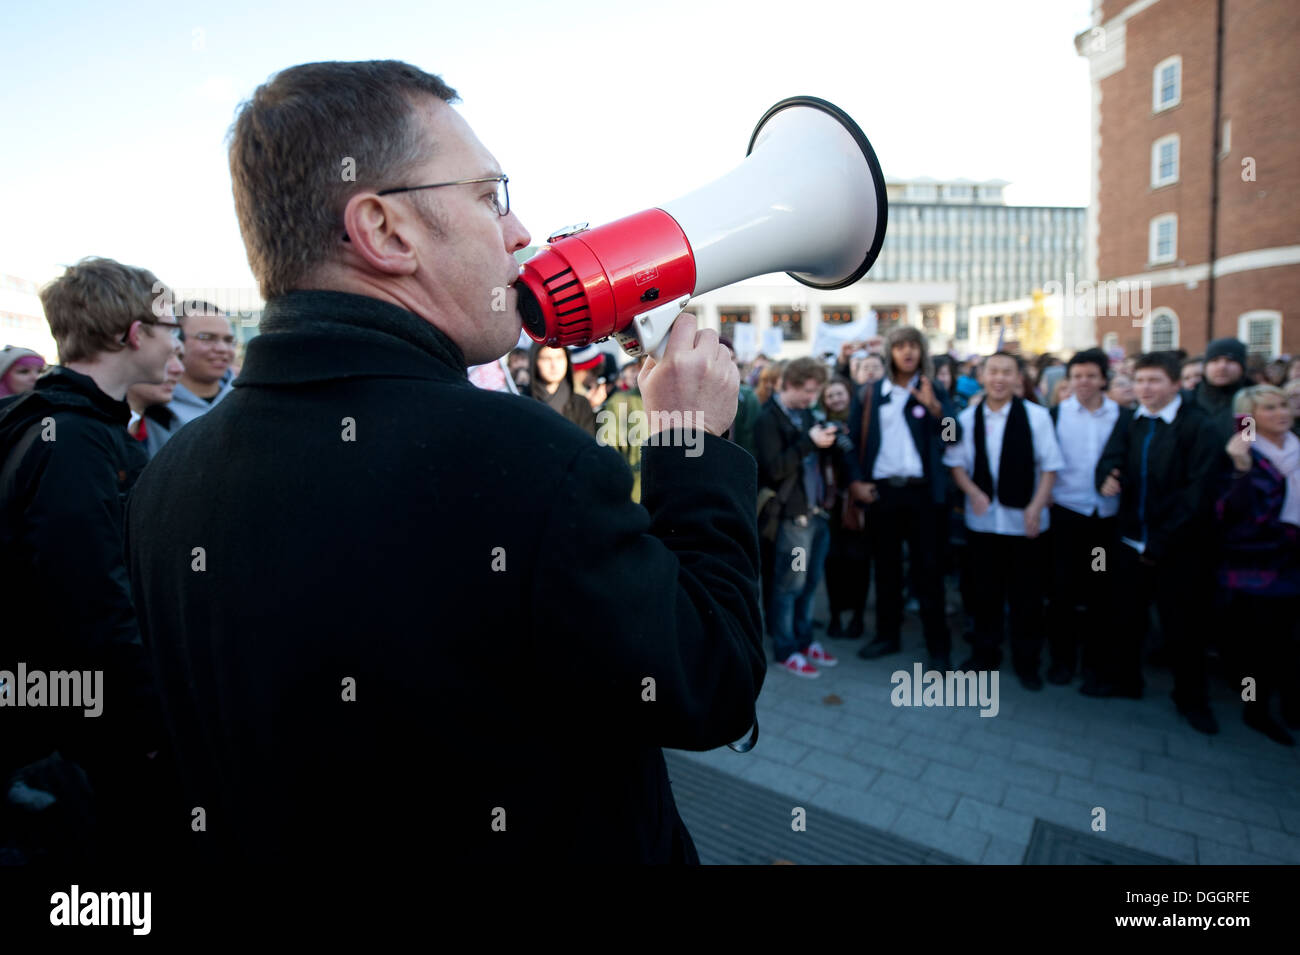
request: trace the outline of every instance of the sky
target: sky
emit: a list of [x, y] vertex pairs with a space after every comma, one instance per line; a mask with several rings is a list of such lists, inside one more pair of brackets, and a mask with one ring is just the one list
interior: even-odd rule
[[582, 0], [506, 0], [496, 3], [323, 0], [314, 3], [194, 2], [95, 3], [71, 1], [7, 9], [0, 38], [0, 142], [5, 145], [0, 191], [0, 272], [44, 282], [84, 255], [102, 255], [148, 268], [177, 289], [210, 290], [221, 305], [255, 294], [231, 200], [225, 139], [239, 103], [279, 68], [316, 60], [402, 59], [440, 76], [461, 94], [463, 115], [510, 176], [512, 205], [537, 243], [560, 226], [584, 220], [594, 225], [671, 200], [723, 174], [743, 159], [752, 130], [769, 105], [791, 95], [819, 95], [849, 112], [868, 136], [888, 177], [1005, 179], [1012, 204], [1087, 205], [1090, 108], [1087, 61], [1075, 53], [1072, 36], [1089, 27], [1090, 0], [915, 0], [888, 2], [665, 0], [628, 6]]

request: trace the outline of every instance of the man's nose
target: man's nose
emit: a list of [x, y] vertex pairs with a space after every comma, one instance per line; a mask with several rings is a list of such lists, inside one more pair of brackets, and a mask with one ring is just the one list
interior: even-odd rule
[[527, 247], [531, 241], [531, 236], [513, 210], [506, 217], [504, 235], [507, 251], [513, 253]]

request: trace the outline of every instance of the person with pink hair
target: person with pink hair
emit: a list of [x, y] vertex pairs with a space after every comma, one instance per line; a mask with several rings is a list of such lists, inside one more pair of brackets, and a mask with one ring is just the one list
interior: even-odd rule
[[45, 361], [38, 353], [29, 349], [7, 344], [0, 352], [0, 397], [21, 394], [33, 389], [37, 379], [45, 367]]

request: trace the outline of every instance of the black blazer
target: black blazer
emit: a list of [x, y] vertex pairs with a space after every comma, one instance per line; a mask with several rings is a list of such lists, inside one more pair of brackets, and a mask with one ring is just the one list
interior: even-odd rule
[[[1203, 551], [1212, 519], [1213, 479], [1219, 452], [1217, 435], [1206, 412], [1185, 396], [1172, 424], [1159, 423], [1148, 453], [1146, 500], [1148, 537], [1145, 555], [1153, 559], [1194, 560]], [[1139, 518], [1142, 437], [1150, 419], [1135, 417], [1133, 410], [1123, 408], [1098, 463], [1095, 476], [1098, 490], [1113, 469], [1120, 470], [1121, 496], [1119, 516], [1119, 535], [1139, 541], [1142, 536], [1142, 522]]]
[[204, 806], [209, 831], [194, 838], [227, 859], [323, 868], [343, 855], [363, 866], [399, 866], [421, 857], [466, 862], [670, 862], [696, 857], [673, 800], [660, 747], [708, 750], [747, 734], [766, 667], [761, 647], [754, 462], [740, 447], [709, 435], [696, 457], [680, 446], [643, 449], [643, 506], [630, 501], [632, 475], [622, 457], [537, 401], [473, 388], [460, 350], [431, 324], [389, 303], [335, 292], [294, 292], [271, 301], [232, 395], [176, 433], [144, 472], [128, 505], [128, 560], [142, 628], [153, 648], [163, 702], [191, 798], [177, 818]]
[[[950, 396], [942, 386], [931, 379], [934, 394], [942, 406], [942, 415], [937, 420], [927, 411], [919, 418], [913, 414], [913, 409], [921, 406], [914, 396], [895, 387], [890, 397], [891, 401], [899, 400], [900, 395], [906, 395], [904, 416], [921, 459], [925, 477], [929, 482], [933, 501], [939, 505], [946, 501], [950, 479], [948, 469], [941, 463], [947, 445], [959, 443], [962, 434], [957, 410]], [[852, 480], [873, 481], [871, 475], [880, 449], [881, 437], [880, 413], [883, 400], [883, 379], [855, 391], [850, 414], [850, 435], [855, 444], [855, 453], [851, 455]], [[868, 386], [871, 390], [871, 410], [864, 446], [861, 440], [863, 411]], [[952, 439], [945, 442], [945, 418], [953, 424], [946, 434]]]

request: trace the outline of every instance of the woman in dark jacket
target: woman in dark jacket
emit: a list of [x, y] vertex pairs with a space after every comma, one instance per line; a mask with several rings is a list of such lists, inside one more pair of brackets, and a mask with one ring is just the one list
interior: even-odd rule
[[595, 415], [586, 397], [577, 393], [574, 387], [572, 366], [567, 349], [548, 347], [539, 343], [533, 343], [530, 355], [530, 378], [529, 395], [545, 403], [594, 437], [596, 433]]
[[[821, 461], [829, 497], [834, 496], [828, 520], [830, 539], [825, 565], [825, 578], [831, 616], [827, 636], [855, 639], [864, 632], [863, 614], [868, 593], [871, 569], [869, 544], [862, 521], [863, 511], [854, 505], [848, 496], [849, 476], [841, 458], [822, 452]], [[824, 387], [820, 403], [827, 421], [840, 427], [842, 440], [851, 444], [848, 424], [853, 390], [851, 382], [841, 377], [832, 377]], [[847, 631], [842, 625], [841, 616], [846, 609], [853, 614]]]
[[1245, 723], [1283, 745], [1294, 746], [1294, 739], [1269, 713], [1270, 695], [1280, 689], [1283, 721], [1293, 729], [1300, 728], [1300, 698], [1297, 694], [1297, 623], [1300, 619], [1300, 440], [1290, 431], [1294, 418], [1283, 392], [1270, 384], [1243, 389], [1233, 400], [1239, 427], [1224, 449], [1233, 463], [1217, 501], [1216, 512], [1222, 534], [1220, 582], [1230, 592], [1233, 619], [1241, 635], [1242, 676], [1254, 678], [1255, 697], [1245, 703]]

